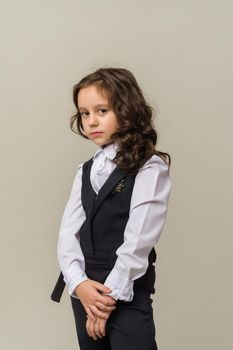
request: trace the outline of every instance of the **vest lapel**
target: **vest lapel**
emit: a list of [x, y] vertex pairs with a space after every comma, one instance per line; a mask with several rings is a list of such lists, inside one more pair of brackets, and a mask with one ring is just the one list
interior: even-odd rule
[[94, 208], [93, 212], [93, 216], [94, 216], [101, 205], [102, 203], [110, 192], [111, 192], [115, 185], [126, 175], [124, 171], [117, 166], [116, 167], [110, 175], [99, 191], [96, 199]]
[[[92, 229], [92, 218], [96, 195], [92, 187], [90, 179], [90, 172], [92, 164], [92, 159], [91, 159], [85, 163], [83, 167], [82, 186], [82, 195], [81, 193], [82, 202], [86, 216], [86, 220], [84, 224], [86, 225], [85, 228], [86, 235], [84, 240], [82, 240], [83, 244], [82, 249], [84, 249], [86, 252], [93, 253], [94, 249], [93, 248], [92, 233], [91, 235]], [[81, 230], [82, 232], [82, 227]]]
[[82, 186], [82, 202], [87, 217], [89, 220], [92, 216], [93, 209], [96, 197], [96, 194], [91, 184], [90, 177], [91, 168], [93, 161], [91, 158], [90, 160], [85, 163], [83, 167]]

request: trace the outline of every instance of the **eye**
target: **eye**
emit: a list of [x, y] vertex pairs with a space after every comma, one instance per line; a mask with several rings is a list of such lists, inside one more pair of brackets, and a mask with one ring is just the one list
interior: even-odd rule
[[87, 112], [79, 112], [80, 116], [83, 118], [84, 118], [88, 117], [89, 113]]
[[103, 115], [104, 114], [108, 111], [106, 110], [108, 109], [102, 108], [98, 110], [101, 112], [99, 113]]

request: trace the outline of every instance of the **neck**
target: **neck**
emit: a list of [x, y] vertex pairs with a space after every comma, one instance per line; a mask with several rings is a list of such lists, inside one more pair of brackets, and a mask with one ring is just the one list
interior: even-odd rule
[[101, 148], [104, 148], [110, 145], [111, 144], [113, 143], [111, 142], [109, 143], [108, 143], [104, 145], [101, 146]]

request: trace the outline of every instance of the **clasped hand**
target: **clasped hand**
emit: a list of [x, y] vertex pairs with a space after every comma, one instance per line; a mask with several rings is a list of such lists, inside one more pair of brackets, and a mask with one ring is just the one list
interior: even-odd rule
[[96, 281], [89, 279], [79, 284], [75, 291], [85, 309], [87, 316], [86, 328], [89, 335], [95, 340], [97, 339], [97, 336], [101, 338], [105, 335], [105, 328], [107, 320], [112, 312], [116, 307], [116, 300], [109, 296], [100, 293], [109, 293], [112, 291], [104, 285]]

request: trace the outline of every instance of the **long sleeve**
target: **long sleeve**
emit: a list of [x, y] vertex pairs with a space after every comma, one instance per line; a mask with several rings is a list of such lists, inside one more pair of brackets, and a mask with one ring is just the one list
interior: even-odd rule
[[167, 164], [159, 157], [155, 155], [149, 159], [139, 171], [135, 179], [135, 183], [131, 199], [129, 218], [124, 233], [124, 243], [116, 250], [117, 259], [113, 268], [104, 283], [108, 287], [113, 291], [107, 294], [116, 299], [127, 301], [133, 300], [133, 291], [134, 281], [144, 275], [148, 266], [148, 256], [151, 250], [158, 241], [164, 226], [166, 217], [171, 186], [171, 179], [169, 173]]
[[71, 192], [62, 217], [60, 229], [58, 238], [57, 253], [59, 264], [64, 277], [64, 280], [68, 287], [70, 295], [78, 299], [78, 298], [74, 292], [75, 288], [82, 282], [88, 279], [85, 273], [85, 262], [79, 241], [79, 231], [86, 217], [81, 201], [81, 188], [82, 164], [78, 166], [76, 175], [72, 187]]

